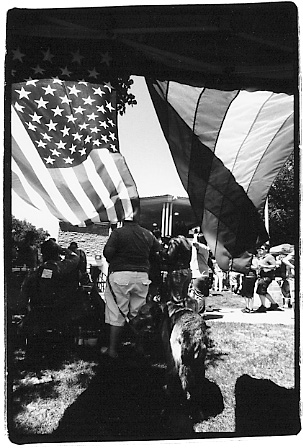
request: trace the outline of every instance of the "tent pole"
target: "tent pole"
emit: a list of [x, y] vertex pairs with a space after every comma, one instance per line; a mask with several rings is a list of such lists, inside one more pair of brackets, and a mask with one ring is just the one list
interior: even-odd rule
[[168, 222], [169, 226], [168, 229], [168, 233], [171, 237], [172, 235], [172, 219], [173, 215], [172, 214], [173, 204], [171, 201], [168, 205], [169, 207], [169, 215], [168, 220], [169, 218]]
[[266, 199], [264, 211], [265, 225], [265, 227], [267, 231], [268, 235], [269, 235], [269, 215], [268, 200], [268, 196]]

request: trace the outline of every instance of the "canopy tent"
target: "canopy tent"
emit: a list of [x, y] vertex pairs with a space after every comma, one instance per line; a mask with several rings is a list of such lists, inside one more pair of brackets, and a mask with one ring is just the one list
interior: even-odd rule
[[[122, 111], [129, 75], [144, 76], [181, 180], [189, 196], [190, 204], [221, 267], [227, 269], [230, 260], [243, 260], [234, 269], [246, 270], [255, 244], [266, 241], [268, 236], [258, 214], [262, 207], [269, 187], [297, 142], [293, 129], [293, 111], [298, 103], [298, 55], [297, 10], [295, 4], [278, 2], [258, 4], [155, 6], [26, 10], [14, 9], [8, 12], [6, 74], [9, 98], [12, 90], [13, 168], [13, 185], [28, 203], [38, 188], [49, 208], [60, 220], [90, 224], [108, 219], [114, 222], [124, 216], [136, 216], [138, 209], [138, 197], [132, 176], [119, 153], [118, 143], [114, 142], [115, 109]], [[66, 118], [74, 123], [84, 109], [77, 99], [79, 91], [90, 113], [87, 119], [106, 127], [111, 126], [102, 137], [106, 143], [101, 145], [97, 138], [90, 143], [91, 135], [81, 134], [75, 124], [74, 139], [85, 140], [90, 147], [85, 164], [81, 158], [87, 152], [83, 144], [76, 157], [70, 157], [77, 150], [75, 145], [69, 146], [69, 153], [59, 161], [60, 149], [63, 155], [67, 142], [59, 139], [46, 158], [44, 150], [50, 146], [44, 139], [54, 139], [59, 133], [54, 118], [69, 108], [75, 112]], [[49, 106], [51, 119], [46, 125], [52, 133], [41, 132], [40, 121], [51, 99], [53, 106]], [[230, 143], [227, 138], [239, 131], [241, 136], [243, 124], [248, 135]], [[44, 165], [30, 151], [31, 143], [27, 134], [31, 136]], [[105, 114], [105, 107], [109, 108], [107, 121], [96, 121], [99, 112]], [[113, 79], [120, 88], [120, 98], [113, 95]], [[94, 176], [87, 175], [94, 166], [104, 185]], [[93, 103], [97, 94], [105, 97], [104, 104]], [[60, 105], [56, 107], [52, 97], [55, 91]], [[256, 175], [252, 182], [248, 176], [247, 168]], [[66, 137], [68, 128], [62, 124], [60, 131]], [[61, 75], [51, 73], [54, 66], [61, 71]], [[30, 185], [26, 184], [28, 171], [32, 176]], [[89, 123], [80, 123], [82, 131]], [[91, 133], [98, 132], [96, 126], [91, 128]], [[63, 165], [74, 163], [70, 170]], [[49, 82], [61, 85], [53, 88]], [[253, 153], [253, 165], [248, 159]], [[41, 64], [35, 59], [40, 54]], [[86, 195], [92, 192], [88, 202]]]
[[55, 9], [13, 9], [8, 12], [7, 30], [8, 46], [13, 45], [14, 39], [34, 42], [39, 40], [41, 48], [44, 40], [48, 42], [55, 40], [63, 46], [69, 41], [73, 41], [75, 50], [79, 42], [87, 42], [87, 49], [92, 49], [97, 45], [106, 48], [104, 69], [109, 68], [109, 52], [113, 50], [119, 55], [111, 69], [120, 74], [139, 75], [192, 83], [218, 89], [254, 89], [293, 93], [297, 91], [298, 43], [297, 9], [295, 4], [290, 2], [268, 2], [270, 3], [236, 4], [136, 6], [91, 8]]
[[270, 253], [276, 256], [279, 255], [287, 255], [294, 251], [294, 245], [288, 243], [284, 243], [277, 246], [276, 246], [270, 248]]
[[[184, 226], [189, 230], [199, 225], [199, 222], [195, 216], [188, 198], [184, 197], [178, 197], [169, 194], [165, 195], [149, 197], [140, 197], [140, 224], [151, 231], [158, 229], [163, 237], [172, 235], [173, 229]], [[102, 223], [92, 225], [91, 228], [72, 226], [65, 223], [61, 223], [60, 228], [65, 231], [82, 232], [90, 232], [100, 233], [104, 232], [104, 228], [108, 228], [108, 224]]]
[[142, 225], [150, 230], [159, 229], [161, 232], [162, 236], [171, 236], [174, 230], [183, 226], [187, 229], [191, 229], [199, 225], [199, 221], [193, 211], [189, 199], [184, 197], [177, 197], [170, 195], [162, 195], [164, 196], [147, 197], [141, 198], [140, 203], [141, 213], [140, 213]]

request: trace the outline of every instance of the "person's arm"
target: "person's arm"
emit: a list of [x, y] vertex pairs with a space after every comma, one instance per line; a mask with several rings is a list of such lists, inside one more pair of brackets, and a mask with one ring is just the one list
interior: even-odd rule
[[157, 238], [153, 236], [153, 239], [151, 249], [150, 251], [151, 255], [158, 255], [162, 252], [163, 248], [161, 244], [157, 239]]
[[111, 233], [111, 234], [103, 250], [103, 254], [107, 262], [110, 263], [114, 256], [116, 252], [117, 240], [117, 238], [115, 230]]
[[62, 253], [64, 253], [66, 258], [60, 262], [61, 268], [61, 272], [63, 275], [71, 272], [76, 269], [78, 265], [80, 260], [80, 256], [74, 252], [66, 248], [62, 249]]
[[294, 253], [290, 253], [290, 254], [283, 258], [282, 261], [285, 265], [293, 269], [295, 268], [295, 265], [293, 263], [294, 257]]
[[170, 259], [174, 258], [175, 255], [177, 251], [178, 243], [176, 239], [171, 239], [168, 246], [167, 253], [167, 258]]
[[33, 304], [35, 293], [37, 289], [36, 282], [37, 273], [35, 271], [26, 276], [22, 283], [20, 291], [20, 301], [22, 302], [26, 302], [27, 312], [31, 311], [31, 304]]
[[277, 265], [276, 262], [275, 258], [271, 255], [267, 255], [263, 260], [260, 260], [259, 265], [260, 267], [270, 269], [275, 269]]

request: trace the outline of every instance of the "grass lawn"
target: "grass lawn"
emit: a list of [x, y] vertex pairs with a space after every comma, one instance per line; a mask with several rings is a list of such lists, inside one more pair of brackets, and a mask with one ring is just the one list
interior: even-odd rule
[[[158, 438], [166, 432], [160, 431], [162, 409], [165, 405], [163, 386], [165, 382], [165, 364], [158, 362], [151, 364], [136, 364], [108, 366], [93, 348], [69, 347], [61, 352], [45, 358], [35, 366], [26, 364], [23, 349], [16, 344], [12, 353], [11, 361], [8, 365], [9, 376], [7, 397], [9, 432], [12, 441], [17, 443], [36, 442], [41, 440], [50, 441], [131, 440], [139, 439]], [[293, 389], [295, 381], [294, 327], [284, 325], [252, 324], [227, 322], [211, 319], [206, 322], [210, 329], [211, 342], [206, 363], [206, 378], [217, 385], [223, 397], [224, 410], [217, 415], [201, 422], [196, 423], [194, 428], [198, 437], [206, 437], [219, 433], [223, 434], [235, 432], [235, 410], [236, 406], [235, 391], [236, 381], [245, 374], [258, 379], [267, 379], [284, 388]], [[214, 296], [212, 302], [217, 307], [243, 307], [243, 298], [227, 293], [222, 296]], [[130, 350], [126, 343], [125, 351]]]
[[221, 414], [197, 425], [196, 431], [209, 432], [235, 432], [235, 385], [238, 378], [242, 375], [248, 374], [252, 377], [260, 379], [269, 379], [278, 385], [288, 388], [294, 388], [295, 363], [294, 358], [294, 332], [292, 327], [283, 325], [251, 324], [229, 322], [225, 323], [217, 320], [207, 322], [211, 329], [211, 334], [213, 345], [210, 349], [207, 364], [206, 377], [217, 384], [220, 388], [224, 399], [225, 408]]

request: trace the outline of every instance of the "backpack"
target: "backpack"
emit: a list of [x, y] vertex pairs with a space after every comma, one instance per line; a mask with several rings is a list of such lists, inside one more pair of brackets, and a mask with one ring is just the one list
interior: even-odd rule
[[49, 260], [43, 263], [37, 270], [37, 280], [36, 284], [37, 290], [37, 298], [40, 306], [47, 307], [51, 306], [51, 307], [59, 305], [62, 301], [61, 294], [61, 284], [58, 264], [54, 261]]

